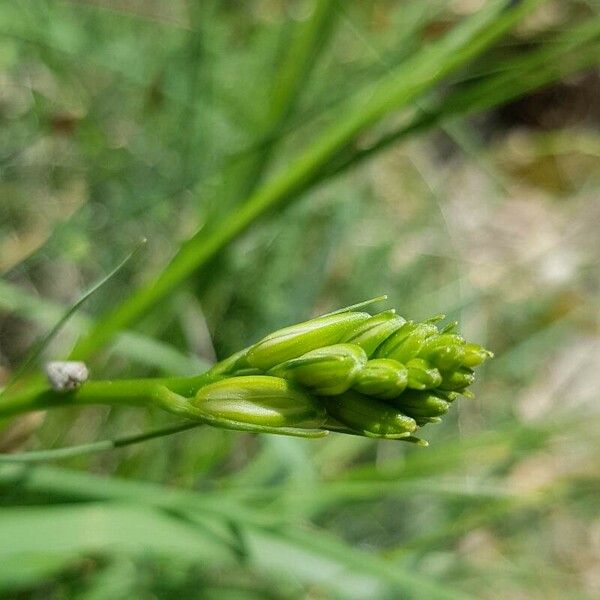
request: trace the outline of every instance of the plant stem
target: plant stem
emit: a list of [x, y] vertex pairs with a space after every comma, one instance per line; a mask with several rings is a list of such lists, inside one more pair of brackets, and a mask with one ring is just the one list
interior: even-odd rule
[[183, 378], [168, 378], [88, 381], [79, 388], [69, 392], [59, 392], [54, 390], [44, 382], [36, 382], [19, 389], [10, 390], [3, 394], [0, 400], [0, 418], [13, 416], [36, 410], [42, 410], [62, 406], [78, 406], [95, 405], [159, 407], [186, 417], [183, 405], [178, 405], [176, 401], [179, 397], [182, 403], [189, 397], [193, 396], [201, 387], [217, 380], [222, 377], [212, 370], [198, 376]]

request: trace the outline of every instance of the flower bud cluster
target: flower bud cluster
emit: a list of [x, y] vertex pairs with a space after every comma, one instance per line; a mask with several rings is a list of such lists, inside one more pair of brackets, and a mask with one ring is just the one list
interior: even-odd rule
[[372, 316], [365, 312], [350, 311], [334, 313], [279, 330], [267, 336], [228, 363], [225, 379], [202, 388], [192, 402], [197, 410], [235, 422], [249, 423], [254, 426], [322, 429], [375, 437], [421, 441], [413, 435], [418, 428], [430, 423], [437, 423], [459, 395], [471, 395], [467, 388], [474, 382], [474, 369], [493, 354], [478, 345], [467, 342], [455, 332], [456, 322], [440, 330], [436, 324], [443, 316], [420, 322], [407, 321], [390, 310]]

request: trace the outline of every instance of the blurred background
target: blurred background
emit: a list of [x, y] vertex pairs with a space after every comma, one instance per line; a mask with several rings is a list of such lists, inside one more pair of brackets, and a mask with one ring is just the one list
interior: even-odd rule
[[[463, 334], [497, 354], [479, 375], [475, 398], [458, 401], [442, 425], [428, 428], [429, 448], [336, 435], [317, 441], [200, 428], [119, 450], [26, 466], [0, 462], [0, 598], [55, 599], [181, 598], [218, 599], [382, 598], [591, 599], [600, 597], [600, 479], [598, 402], [600, 378], [600, 129], [600, 10], [593, 0], [541, 1], [492, 46], [481, 50], [409, 103], [364, 129], [315, 175], [227, 245], [89, 362], [93, 378], [111, 378], [193, 374], [277, 328], [384, 292], [401, 315], [418, 319], [442, 312], [460, 321]], [[64, 358], [79, 337], [140, 287], [151, 283], [195, 232], [208, 236], [238, 215], [246, 199], [287, 169], [333, 125], [347, 118], [346, 100], [407, 64], [416, 64], [441, 37], [487, 9], [481, 0], [324, 1], [294, 0], [213, 1], [97, 0], [63, 1], [6, 0], [0, 4], [0, 380], [5, 385], [35, 343], [75, 301], [146, 237], [147, 246], [88, 301], [43, 353], [46, 358]], [[59, 409], [0, 422], [0, 451], [10, 453], [62, 447], [147, 431], [171, 421], [163, 414], [124, 409]]]

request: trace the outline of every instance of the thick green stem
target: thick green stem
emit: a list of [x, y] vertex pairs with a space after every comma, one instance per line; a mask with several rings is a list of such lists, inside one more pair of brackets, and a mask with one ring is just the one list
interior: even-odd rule
[[[202, 387], [222, 377], [212, 370], [201, 375], [187, 378], [169, 378], [95, 381], [88, 381], [79, 388], [69, 392], [57, 392], [42, 381], [19, 389], [9, 390], [0, 397], [0, 418], [13, 416], [36, 410], [41, 410], [64, 406], [106, 405], [117, 406], [160, 407], [185, 417], [184, 406], [180, 403], [192, 396]], [[182, 398], [181, 402], [176, 402], [176, 398]]]
[[90, 405], [130, 406], [162, 409], [178, 416], [222, 428], [257, 433], [271, 433], [302, 437], [324, 437], [328, 431], [299, 429], [291, 427], [272, 427], [229, 420], [193, 408], [188, 401], [200, 388], [223, 378], [223, 370], [220, 365], [204, 374], [189, 378], [174, 378], [92, 381], [84, 383], [79, 389], [64, 393], [56, 391], [43, 384], [30, 385], [23, 389], [3, 394], [0, 400], [0, 418], [15, 416], [33, 411], [65, 406], [78, 407]]

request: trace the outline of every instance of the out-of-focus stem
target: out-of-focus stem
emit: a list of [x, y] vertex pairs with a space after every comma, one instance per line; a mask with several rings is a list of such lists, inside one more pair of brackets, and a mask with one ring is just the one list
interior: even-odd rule
[[523, 0], [511, 7], [504, 1], [489, 2], [485, 7], [430, 47], [427, 52], [403, 63], [372, 85], [351, 96], [335, 121], [313, 144], [285, 169], [257, 189], [225, 220], [207, 233], [201, 229], [181, 247], [169, 265], [154, 279], [131, 295], [101, 319], [87, 335], [79, 340], [70, 358], [74, 360], [86, 360], [107, 343], [121, 330], [130, 326], [155, 307], [195, 272], [206, 264], [261, 217], [293, 200], [317, 181], [321, 172], [341, 152], [345, 152], [358, 136], [393, 111], [405, 107], [430, 90], [445, 77], [475, 58], [534, 9], [548, 0]]

